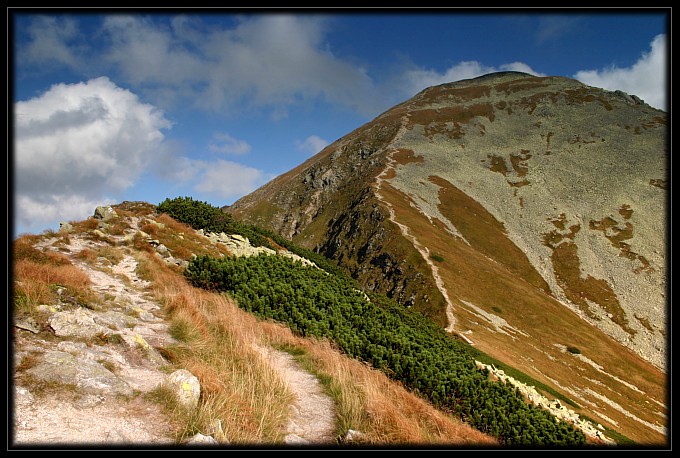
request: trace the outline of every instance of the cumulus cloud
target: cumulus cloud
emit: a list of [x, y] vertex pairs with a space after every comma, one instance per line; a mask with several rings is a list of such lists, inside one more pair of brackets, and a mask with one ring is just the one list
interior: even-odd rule
[[463, 61], [453, 66], [441, 73], [434, 70], [418, 69], [412, 69], [404, 73], [405, 86], [410, 94], [409, 97], [428, 87], [451, 82], [478, 77], [489, 73], [501, 71], [518, 71], [528, 73], [537, 76], [545, 76], [544, 74], [534, 71], [529, 65], [519, 62], [515, 62], [501, 65], [498, 67], [484, 65], [476, 61]]
[[667, 111], [666, 87], [667, 67], [667, 39], [665, 34], [660, 34], [655, 37], [650, 46], [650, 51], [643, 53], [639, 60], [629, 68], [619, 68], [615, 66], [600, 70], [585, 70], [577, 73], [574, 78], [588, 85], [610, 90], [620, 90], [637, 96], [653, 107]]
[[249, 153], [251, 150], [251, 145], [244, 141], [236, 139], [227, 133], [218, 133], [220, 132], [214, 134], [214, 141], [209, 143], [208, 147], [210, 151], [217, 153], [240, 155]]
[[208, 161], [171, 154], [167, 154], [159, 157], [156, 164], [152, 169], [153, 173], [164, 181], [182, 189], [190, 189], [207, 197], [222, 200], [232, 200], [253, 191], [274, 177], [258, 169], [234, 162], [220, 159], [216, 161]]
[[42, 194], [38, 199], [25, 194], [15, 196], [16, 220], [17, 225], [28, 231], [35, 233], [38, 228], [44, 228], [45, 222], [64, 222], [81, 220], [92, 215], [96, 207], [102, 205], [110, 205], [118, 202], [108, 198], [91, 198], [86, 195], [73, 194], [69, 195], [59, 194], [54, 195]]
[[164, 147], [164, 136], [162, 130], [171, 128], [171, 124], [158, 109], [151, 105], [142, 103], [135, 94], [117, 86], [106, 77], [102, 77], [77, 84], [57, 84], [41, 95], [15, 104], [14, 160], [15, 172], [15, 206], [17, 222], [28, 226], [53, 219], [57, 214], [61, 220], [83, 219], [97, 206], [111, 199], [107, 196], [123, 191], [133, 185], [145, 170], [152, 156]]
[[327, 140], [315, 135], [311, 135], [303, 141], [298, 141], [296, 144], [297, 149], [311, 156], [319, 152], [329, 144]]
[[181, 155], [180, 150], [176, 148], [166, 148], [154, 159], [153, 164], [150, 168], [154, 175], [167, 182], [177, 183], [187, 183], [196, 179], [206, 167], [206, 163], [202, 161], [189, 158]]
[[198, 184], [194, 187], [197, 191], [227, 200], [245, 195], [253, 191], [265, 182], [270, 178], [260, 170], [230, 161], [220, 160], [215, 162], [209, 163], [199, 161], [201, 164], [198, 180]]
[[175, 145], [171, 148], [165, 148], [163, 153], [155, 157], [153, 163], [149, 168], [150, 172], [162, 180], [164, 187], [186, 190], [181, 192], [186, 195], [196, 195], [200, 193], [204, 198], [225, 201], [233, 200], [253, 191], [275, 176], [258, 169], [234, 162], [221, 159], [210, 161], [183, 156]]

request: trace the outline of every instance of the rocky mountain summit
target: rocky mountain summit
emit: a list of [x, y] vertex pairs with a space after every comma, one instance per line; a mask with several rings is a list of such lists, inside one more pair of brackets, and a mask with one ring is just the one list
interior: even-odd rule
[[629, 431], [647, 430], [641, 436], [662, 434], [665, 414], [668, 321], [667, 298], [668, 115], [627, 94], [590, 87], [570, 78], [534, 76], [517, 72], [502, 72], [428, 88], [323, 149], [310, 159], [224, 209], [237, 217], [284, 235], [298, 244], [337, 260], [368, 290], [380, 291], [430, 317], [433, 321], [494, 357], [575, 395], [599, 421], [616, 423]]

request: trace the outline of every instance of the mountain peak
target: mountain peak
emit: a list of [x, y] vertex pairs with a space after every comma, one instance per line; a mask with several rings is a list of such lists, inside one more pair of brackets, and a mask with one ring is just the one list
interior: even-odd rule
[[[631, 381], [662, 374], [666, 366], [666, 277], [667, 115], [620, 91], [605, 91], [565, 77], [540, 77], [520, 72], [499, 72], [427, 88], [335, 142], [313, 158], [238, 201], [227, 210], [239, 218], [270, 229], [342, 264], [366, 289], [384, 292], [406, 307], [413, 307], [437, 324], [508, 364], [544, 374], [546, 383], [562, 383], [576, 390], [600, 390], [599, 386], [610, 386], [612, 376], [628, 381], [639, 391], [662, 393], [650, 385], [644, 390]], [[590, 364], [605, 368], [606, 380], [594, 373], [583, 379], [573, 380], [574, 365]], [[586, 359], [565, 363], [563, 349], [576, 346]], [[629, 403], [617, 394], [614, 403]]]

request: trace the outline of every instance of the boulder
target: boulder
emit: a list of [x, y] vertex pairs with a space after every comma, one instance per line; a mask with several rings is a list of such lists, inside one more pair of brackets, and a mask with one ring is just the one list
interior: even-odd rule
[[170, 374], [164, 382], [176, 395], [180, 404], [190, 409], [195, 408], [198, 404], [200, 396], [200, 384], [198, 378], [188, 371], [189, 370], [181, 369]]
[[94, 214], [94, 218], [101, 220], [105, 222], [113, 219], [118, 218], [118, 214], [115, 211], [111, 206], [98, 206], [95, 210]]

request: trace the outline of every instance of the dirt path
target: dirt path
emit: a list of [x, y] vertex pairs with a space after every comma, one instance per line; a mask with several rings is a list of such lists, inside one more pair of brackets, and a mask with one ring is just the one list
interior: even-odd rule
[[170, 426], [158, 407], [138, 398], [128, 403], [122, 403], [118, 400], [95, 395], [78, 398], [64, 395], [49, 395], [38, 400], [26, 389], [15, 387], [14, 432], [14, 444], [18, 446], [37, 449], [67, 446], [96, 447], [135, 444], [142, 444], [152, 446], [172, 446], [174, 441], [169, 437]]
[[288, 382], [289, 387], [296, 397], [296, 403], [291, 408], [291, 415], [287, 428], [287, 434], [284, 441], [289, 444], [335, 444], [335, 409], [333, 400], [323, 392], [323, 387], [315, 376], [302, 369], [290, 354], [270, 348], [258, 347], [257, 349], [271, 362], [273, 366], [284, 378]]

